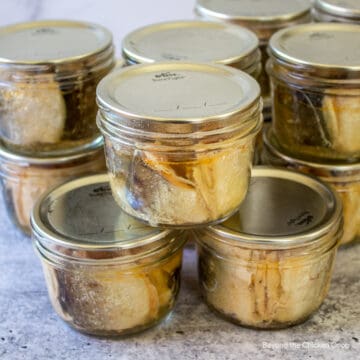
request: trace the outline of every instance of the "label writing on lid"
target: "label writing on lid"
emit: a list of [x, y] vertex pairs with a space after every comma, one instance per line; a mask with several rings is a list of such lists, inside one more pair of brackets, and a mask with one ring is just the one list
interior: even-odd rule
[[171, 72], [162, 72], [154, 75], [154, 78], [153, 76], [152, 81], [156, 82], [161, 81], [174, 81], [182, 79], [186, 78], [185, 77], [184, 75]]
[[309, 225], [313, 222], [314, 218], [314, 217], [310, 211], [306, 210], [306, 211], [301, 212], [298, 216], [291, 218], [287, 221], [288, 226], [296, 226]]

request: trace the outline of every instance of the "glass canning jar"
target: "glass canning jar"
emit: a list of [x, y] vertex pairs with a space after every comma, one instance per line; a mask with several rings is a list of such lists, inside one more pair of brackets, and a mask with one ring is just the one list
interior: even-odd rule
[[305, 0], [259, 0], [255, 1], [251, 0], [197, 0], [195, 8], [195, 13], [202, 19], [227, 22], [246, 27], [253, 31], [258, 37], [260, 41], [260, 48], [262, 55], [262, 72], [259, 78], [260, 83], [264, 100], [264, 115], [265, 119], [270, 119], [271, 113], [270, 82], [265, 70], [265, 65], [268, 59], [267, 47], [270, 37], [278, 30], [298, 24], [306, 23], [311, 21], [311, 5], [309, 1]]
[[163, 230], [149, 227], [126, 215], [118, 206], [112, 196], [107, 175], [94, 175], [67, 182], [43, 196], [34, 209], [31, 220], [35, 248], [40, 257], [51, 302], [59, 317], [76, 329], [85, 333], [103, 336], [125, 335], [137, 332], [155, 325], [172, 311], [179, 291], [182, 251], [187, 235], [180, 231]]
[[32, 156], [76, 151], [80, 147], [100, 136], [96, 125], [96, 88], [98, 81], [111, 70], [115, 63], [111, 34], [104, 28], [98, 25], [83, 22], [51, 20], [23, 23], [0, 28], [0, 136], [5, 146], [11, 150]]
[[340, 241], [340, 245], [348, 244], [360, 240], [360, 162], [351, 164], [343, 163], [322, 163], [306, 161], [295, 157], [283, 150], [274, 137], [270, 127], [264, 131], [264, 144], [262, 158], [263, 163], [275, 166], [281, 166], [286, 167], [319, 177], [323, 181], [330, 185], [334, 191], [336, 191], [342, 201], [344, 222], [344, 232]]
[[247, 73], [257, 79], [261, 72], [261, 54], [259, 48], [259, 41], [256, 35], [251, 31], [243, 27], [222, 23], [203, 21], [174, 21], [162, 23], [154, 24], [140, 28], [128, 34], [124, 39], [122, 45], [122, 51], [125, 61], [128, 65], [153, 63], [160, 61], [171, 61], [202, 62], [213, 63], [232, 66]]
[[246, 73], [227, 66], [198, 63], [182, 63], [172, 62], [130, 66], [110, 74], [101, 81], [97, 90], [97, 98], [99, 106], [98, 125], [104, 136], [107, 165], [114, 197], [125, 212], [153, 226], [171, 227], [189, 227], [217, 222], [227, 217], [236, 210], [245, 196], [249, 181], [255, 137], [262, 125], [260, 90], [256, 81]]
[[71, 178], [91, 173], [102, 172], [106, 169], [102, 138], [99, 138], [89, 144], [85, 145], [75, 154], [52, 157], [30, 157], [19, 154], [6, 148], [0, 143], [0, 180], [6, 208], [14, 224], [27, 234], [31, 233], [30, 224], [30, 216], [33, 206], [41, 195], [50, 188]]
[[242, 326], [267, 329], [274, 328], [283, 328], [303, 322], [319, 308], [327, 294], [338, 243], [342, 231], [341, 214], [341, 202], [328, 186], [314, 178], [297, 172], [274, 168], [259, 167], [254, 169], [249, 192], [239, 211], [222, 224], [203, 229], [199, 229], [194, 232], [198, 250], [198, 266], [200, 289], [209, 307], [227, 319]]
[[273, 132], [281, 146], [294, 156], [318, 162], [324, 161], [357, 162], [360, 158], [360, 61], [360, 26], [351, 24], [319, 23], [315, 24], [301, 25], [280, 31], [271, 38], [269, 46], [270, 50], [271, 60], [268, 64], [268, 71], [271, 77], [272, 85], [273, 111]]
[[351, 23], [360, 24], [360, 2], [357, 0], [315, 0], [313, 10], [313, 17], [315, 21], [320, 22], [336, 22]]

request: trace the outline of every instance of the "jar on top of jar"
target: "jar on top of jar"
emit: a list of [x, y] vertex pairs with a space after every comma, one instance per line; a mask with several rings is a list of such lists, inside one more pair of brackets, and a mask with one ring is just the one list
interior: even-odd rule
[[50, 154], [73, 150], [100, 137], [96, 124], [96, 87], [101, 78], [109, 72], [115, 64], [112, 37], [108, 30], [96, 24], [72, 21], [48, 20], [11, 25], [0, 28], [0, 136], [5, 146], [11, 150], [29, 155]]
[[268, 71], [270, 75], [272, 84], [273, 114], [273, 133], [280, 145], [290, 153], [297, 157], [319, 162], [323, 161], [358, 162], [360, 157], [360, 27], [351, 24], [319, 23], [313, 24], [301, 25], [279, 31], [271, 38], [269, 47], [271, 59], [268, 64]]
[[174, 308], [180, 285], [180, 275], [183, 247], [187, 236], [183, 231], [164, 230], [147, 226], [124, 213], [113, 199], [107, 176], [103, 174], [85, 177], [70, 181], [45, 194], [34, 209], [31, 220], [35, 248], [41, 261], [50, 299], [54, 309], [61, 319], [79, 331], [90, 334], [104, 336], [123, 336], [141, 331], [155, 325], [168, 316]]
[[351, 23], [360, 24], [360, 2], [357, 0], [314, 0], [313, 16], [314, 20], [318, 22], [334, 22]]
[[170, 22], [158, 23], [140, 28], [128, 34], [124, 39], [122, 43], [122, 53], [126, 63], [129, 65], [136, 64], [147, 64], [162, 61], [169, 61], [202, 62], [219, 64], [231, 66], [246, 72], [255, 78], [258, 78], [261, 72], [261, 54], [259, 48], [259, 41], [255, 33], [243, 27], [235, 26], [228, 24], [205, 21], [174, 21]]
[[194, 232], [198, 251], [198, 262], [199, 284], [203, 297], [210, 308], [230, 321], [243, 326], [263, 329], [284, 328], [304, 322], [320, 307], [328, 292], [338, 245], [342, 232], [341, 201], [327, 185], [313, 177], [289, 170], [267, 167], [255, 167], [248, 194], [237, 213], [221, 224], [202, 229], [198, 229]]
[[106, 159], [112, 188], [116, 200], [125, 212], [153, 226], [178, 227], [202, 226], [219, 221], [227, 217], [237, 209], [246, 194], [253, 156], [254, 140], [262, 125], [260, 89], [256, 81], [246, 73], [227, 66], [201, 63], [159, 63], [130, 66], [108, 75], [100, 83], [97, 90], [97, 97], [99, 106], [98, 125], [105, 138]]
[[257, 35], [260, 41], [260, 49], [262, 53], [262, 60], [263, 70], [259, 78], [260, 83], [264, 100], [264, 115], [266, 119], [271, 117], [271, 109], [270, 86], [269, 80], [265, 70], [265, 65], [268, 59], [267, 48], [268, 42], [271, 36], [278, 30], [298, 24], [306, 23], [311, 21], [311, 3], [306, 0], [259, 0], [255, 1], [249, 0], [197, 0], [195, 7], [195, 12], [197, 16], [205, 20], [212, 20], [231, 23], [249, 28]]
[[264, 144], [263, 148], [262, 159], [263, 163], [268, 165], [285, 167], [296, 170], [319, 177], [323, 181], [330, 185], [334, 191], [336, 191], [342, 201], [344, 224], [344, 231], [340, 241], [340, 245], [351, 244], [360, 240], [360, 162], [351, 164], [336, 162], [313, 162], [300, 159], [290, 154], [280, 146], [273, 134], [271, 127], [269, 127], [263, 131]]
[[100, 137], [94, 141], [83, 146], [75, 153], [69, 154], [58, 154], [57, 156], [37, 157], [24, 156], [24, 155], [8, 149], [0, 142], [0, 182], [5, 206], [13, 223], [28, 235], [31, 231], [30, 226], [30, 217], [33, 207], [42, 194], [51, 188], [67, 180], [84, 175], [102, 172], [106, 170], [103, 146], [103, 139]]

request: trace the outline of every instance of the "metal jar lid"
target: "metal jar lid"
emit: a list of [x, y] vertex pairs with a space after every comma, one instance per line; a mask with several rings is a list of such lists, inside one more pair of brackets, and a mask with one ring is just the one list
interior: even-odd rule
[[360, 0], [314, 0], [314, 8], [325, 13], [333, 16], [360, 20]]
[[266, 167], [254, 167], [252, 174], [252, 178], [248, 193], [238, 212], [221, 224], [211, 227], [205, 231], [217, 235], [218, 238], [252, 247], [262, 246], [273, 249], [282, 249], [310, 245], [322, 241], [327, 234], [334, 234], [333, 238], [326, 241], [336, 241], [336, 234], [340, 228], [342, 213], [341, 202], [328, 186], [315, 178], [298, 172], [278, 168]]
[[83, 177], [67, 182], [42, 196], [35, 206], [31, 218], [31, 224], [34, 236], [43, 247], [59, 254], [66, 254], [66, 249], [89, 251], [106, 251], [131, 249], [150, 244], [162, 239], [172, 231], [150, 227], [129, 216], [123, 212], [113, 198], [107, 174]]
[[58, 165], [58, 166], [65, 165], [78, 161], [83, 161], [103, 153], [104, 149], [103, 150], [104, 141], [102, 135], [93, 140], [93, 141], [83, 145], [70, 152], [65, 151], [56, 153], [56, 155], [46, 156], [39, 156], [25, 155], [22, 153], [18, 153], [9, 149], [0, 141], [0, 162], [3, 161], [18, 165], [27, 167], [32, 165], [44, 167]]
[[176, 21], [150, 25], [134, 31], [127, 35], [123, 41], [122, 48], [124, 58], [130, 63], [151, 63], [159, 61], [191, 61], [217, 63], [227, 65], [231, 64], [242, 63], [241, 70], [251, 65], [256, 61], [260, 61], [260, 54], [258, 49], [259, 43], [257, 36], [252, 32], [245, 28], [221, 23], [202, 21]]
[[94, 62], [103, 61], [113, 56], [112, 35], [108, 30], [99, 25], [85, 22], [54, 20], [41, 21], [21, 23], [0, 28], [0, 65], [13, 65], [34, 69], [35, 66], [40, 70], [44, 70], [56, 68], [61, 68], [61, 65], [72, 63]]
[[271, 165], [282, 165], [289, 166], [296, 169], [302, 169], [309, 173], [319, 177], [327, 181], [360, 181], [360, 162], [353, 163], [335, 162], [321, 163], [312, 161], [305, 159], [296, 158], [292, 154], [288, 154], [286, 150], [281, 147], [273, 133], [271, 127], [269, 126], [264, 128], [263, 132], [264, 152], [264, 161], [270, 161]]
[[249, 132], [258, 127], [262, 118], [239, 120], [237, 115], [243, 112], [248, 112], [255, 107], [257, 111], [261, 111], [260, 88], [257, 82], [248, 74], [228, 66], [199, 63], [180, 63], [176, 62], [166, 63], [160, 63], [135, 65], [111, 73], [101, 80], [97, 88], [97, 100], [100, 110], [100, 121], [99, 126], [103, 129], [101, 122], [109, 124], [115, 129], [124, 128], [128, 129], [139, 128], [145, 131], [166, 134], [171, 133], [175, 135], [185, 131], [192, 131], [193, 126], [198, 127], [202, 124], [212, 123], [215, 128], [225, 127], [226, 121], [235, 117], [237, 126], [244, 126], [244, 133]]
[[[245, 25], [256, 31], [256, 28], [281, 28], [298, 21], [305, 17], [310, 18], [311, 3], [306, 0], [253, 0], [197, 0], [195, 8], [195, 12], [202, 17], [207, 19], [227, 21]], [[264, 40], [268, 39], [265, 33], [263, 37], [259, 31], [260, 40]]]
[[300, 25], [278, 31], [270, 40], [269, 45], [270, 54], [274, 59], [279, 61], [284, 65], [303, 73], [307, 71], [314, 74], [319, 77], [329, 78], [333, 77], [337, 79], [341, 78], [348, 79], [351, 72], [354, 76], [360, 76], [360, 26], [351, 24], [329, 23], [320, 23], [316, 24], [310, 24]]

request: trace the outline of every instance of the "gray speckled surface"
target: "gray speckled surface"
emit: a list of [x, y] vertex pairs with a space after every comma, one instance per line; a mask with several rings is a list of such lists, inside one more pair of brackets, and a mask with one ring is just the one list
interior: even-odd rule
[[97, 359], [137, 360], [142, 359], [207, 359], [266, 359], [273, 358], [292, 359], [360, 359], [360, 245], [339, 251], [333, 280], [329, 295], [319, 312], [303, 325], [280, 331], [256, 331], [235, 326], [215, 316], [201, 301], [197, 286], [194, 250], [186, 250], [183, 272], [181, 293], [173, 315], [162, 324], [146, 332], [121, 340], [99, 339], [83, 335], [71, 329], [60, 320], [53, 311], [48, 299], [40, 263], [33, 251], [30, 239], [23, 236], [11, 225], [1, 204], [0, 212], [0, 359], [13, 360], [76, 359], [80, 360]]

